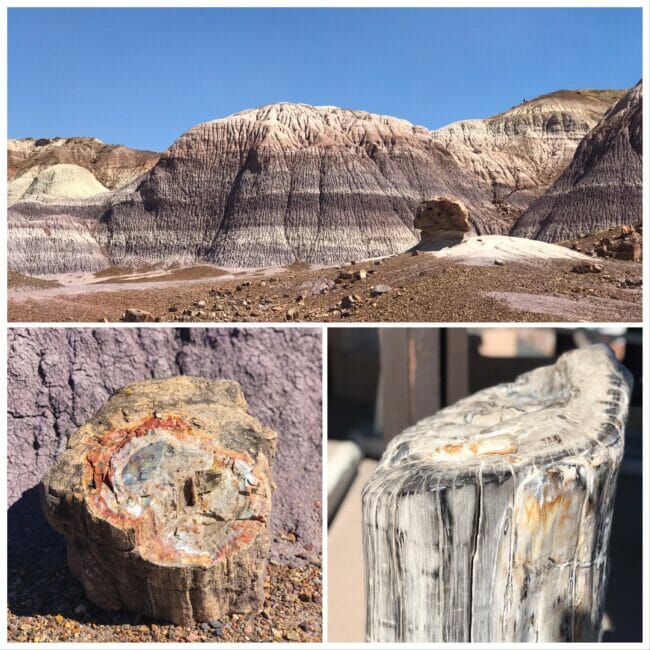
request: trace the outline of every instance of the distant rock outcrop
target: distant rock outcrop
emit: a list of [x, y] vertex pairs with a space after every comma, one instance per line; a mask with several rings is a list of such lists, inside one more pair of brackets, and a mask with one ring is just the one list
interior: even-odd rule
[[31, 177], [31, 181], [20, 197], [21, 200], [34, 199], [47, 200], [51, 199], [58, 200], [69, 198], [83, 198], [107, 192], [107, 188], [99, 182], [91, 172], [84, 168], [77, 165], [61, 163], [54, 165], [35, 175], [29, 172], [10, 184], [21, 182], [25, 176]]
[[433, 132], [433, 137], [444, 145], [464, 169], [472, 172], [486, 184], [502, 217], [513, 222], [531, 202], [542, 193], [567, 165], [580, 141], [598, 122], [604, 114], [625, 92], [616, 90], [560, 90], [529, 100], [493, 117], [459, 121]]
[[461, 242], [470, 229], [469, 212], [462, 202], [450, 197], [439, 196], [421, 203], [418, 207], [414, 223], [414, 227], [421, 230], [421, 242], [429, 244], [445, 244], [449, 245]]
[[632, 225], [642, 221], [642, 86], [640, 81], [610, 109], [594, 129], [588, 133], [578, 147], [570, 164], [549, 190], [530, 206], [513, 228], [512, 235], [533, 238], [551, 242], [573, 239], [624, 224]]
[[[160, 155], [156, 152], [135, 150], [121, 145], [106, 144], [95, 138], [74, 137], [70, 138], [35, 139], [31, 138], [19, 139], [9, 139], [8, 144], [8, 169], [9, 205], [29, 196], [25, 194], [34, 179], [50, 173], [59, 174], [62, 168], [76, 168], [75, 175], [80, 175], [79, 168], [88, 171], [99, 187], [98, 191], [123, 187], [149, 170], [157, 161]], [[45, 197], [74, 198], [91, 195], [89, 186], [84, 193], [42, 193]], [[74, 188], [74, 182], [70, 187]]]

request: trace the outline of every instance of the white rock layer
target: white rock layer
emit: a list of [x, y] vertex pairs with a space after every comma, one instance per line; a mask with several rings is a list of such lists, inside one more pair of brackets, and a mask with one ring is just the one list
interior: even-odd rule
[[458, 244], [444, 247], [430, 252], [423, 246], [422, 250], [434, 256], [477, 266], [490, 265], [496, 262], [511, 263], [529, 263], [534, 260], [543, 261], [558, 259], [569, 260], [585, 260], [590, 259], [581, 253], [559, 245], [538, 241], [500, 235], [483, 235], [479, 237], [470, 237]]
[[[108, 188], [101, 184], [89, 170], [74, 164], [58, 164], [47, 168], [31, 177], [31, 181], [19, 197], [20, 200], [43, 200], [67, 198], [73, 199], [84, 198], [108, 192]], [[28, 178], [32, 175], [28, 172], [9, 183], [10, 193], [16, 196], [18, 188], [26, 184], [24, 180], [25, 176]]]

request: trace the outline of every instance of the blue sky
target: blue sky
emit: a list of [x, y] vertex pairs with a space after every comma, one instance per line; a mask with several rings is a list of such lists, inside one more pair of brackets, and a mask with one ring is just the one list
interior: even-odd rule
[[460, 119], [488, 116], [540, 94], [563, 88], [620, 88], [634, 85], [642, 76], [642, 28], [641, 9], [305, 9], [9, 9], [9, 137], [94, 136], [108, 142], [162, 151], [192, 125], [248, 108], [280, 101], [333, 105], [393, 115], [433, 129]]

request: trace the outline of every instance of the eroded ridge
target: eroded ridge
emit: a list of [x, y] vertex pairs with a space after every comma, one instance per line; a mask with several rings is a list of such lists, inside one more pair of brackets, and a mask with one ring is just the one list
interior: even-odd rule
[[124, 608], [181, 624], [214, 620], [231, 611], [252, 611], [262, 606], [263, 582], [269, 543], [267, 526], [271, 505], [272, 487], [269, 464], [274, 455], [276, 435], [246, 413], [246, 403], [237, 383], [179, 377], [130, 385], [115, 394], [90, 422], [72, 435], [67, 449], [42, 481], [43, 508], [51, 524], [67, 537], [69, 564], [94, 602], [110, 609]]
[[631, 378], [606, 347], [595, 347], [566, 353], [553, 365], [521, 375], [516, 381], [483, 390], [414, 425], [392, 441], [364, 491], [363, 506], [367, 601], [367, 635], [369, 641], [586, 641], [600, 639], [607, 566], [607, 551], [616, 478], [623, 452], [623, 432], [627, 415]]

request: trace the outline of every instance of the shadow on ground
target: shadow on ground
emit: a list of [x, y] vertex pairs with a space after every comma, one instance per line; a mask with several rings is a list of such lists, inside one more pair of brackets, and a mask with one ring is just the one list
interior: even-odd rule
[[110, 624], [138, 624], [141, 618], [136, 614], [106, 611], [96, 607], [86, 599], [83, 587], [70, 571], [67, 564], [64, 538], [49, 525], [41, 511], [39, 497], [38, 485], [26, 491], [19, 500], [8, 509], [8, 607], [11, 612], [20, 616], [59, 615], [85, 623]]

